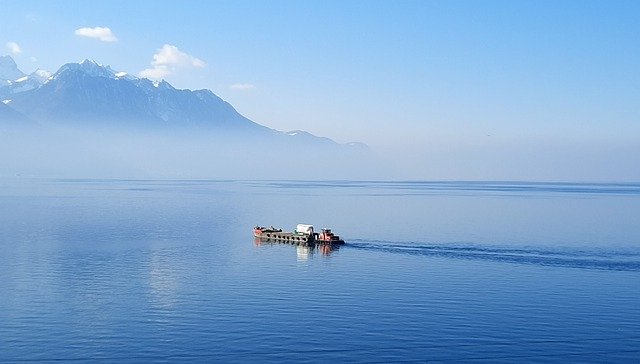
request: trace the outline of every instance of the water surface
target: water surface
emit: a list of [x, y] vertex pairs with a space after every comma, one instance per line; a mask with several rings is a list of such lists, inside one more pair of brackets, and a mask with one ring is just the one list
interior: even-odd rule
[[[433, 182], [56, 180], [0, 180], [0, 362], [58, 361], [191, 362], [195, 361], [262, 362], [357, 362], [434, 361], [639, 362], [640, 352], [640, 184], [612, 184]], [[292, 228], [299, 222], [332, 227], [348, 244], [334, 251], [255, 242], [251, 234], [255, 224]]]

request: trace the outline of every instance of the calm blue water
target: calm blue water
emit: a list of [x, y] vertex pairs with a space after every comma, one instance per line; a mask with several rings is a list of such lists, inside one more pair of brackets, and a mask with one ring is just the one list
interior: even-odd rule
[[[0, 182], [0, 362], [58, 361], [91, 362], [400, 362], [640, 362], [640, 184], [568, 184], [439, 182], [144, 181], [110, 180], [12, 180]], [[292, 228], [299, 222], [331, 227], [349, 243], [331, 252], [274, 244], [257, 244], [251, 234], [255, 224]]]

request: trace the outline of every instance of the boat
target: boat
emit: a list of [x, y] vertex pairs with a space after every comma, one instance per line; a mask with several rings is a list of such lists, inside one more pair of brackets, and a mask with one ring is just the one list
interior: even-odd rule
[[293, 232], [287, 232], [272, 226], [268, 227], [258, 226], [254, 226], [254, 235], [256, 238], [299, 245], [305, 245], [309, 246], [318, 244], [321, 245], [341, 245], [345, 243], [339, 236], [334, 234], [331, 229], [323, 228], [319, 233], [314, 231], [313, 225], [303, 224], [298, 224]]

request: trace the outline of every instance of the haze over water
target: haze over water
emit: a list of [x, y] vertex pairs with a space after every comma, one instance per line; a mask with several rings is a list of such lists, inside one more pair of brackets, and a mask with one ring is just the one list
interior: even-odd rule
[[[29, 180], [15, 178], [0, 180], [0, 277], [0, 362], [36, 361], [173, 362], [189, 361], [261, 362], [353, 362], [436, 361], [637, 362], [640, 358], [640, 233], [640, 184], [610, 184], [443, 182], [245, 181], [188, 180]], [[333, 228], [348, 244], [332, 251], [254, 242], [251, 228], [257, 224], [292, 229], [298, 222]]]

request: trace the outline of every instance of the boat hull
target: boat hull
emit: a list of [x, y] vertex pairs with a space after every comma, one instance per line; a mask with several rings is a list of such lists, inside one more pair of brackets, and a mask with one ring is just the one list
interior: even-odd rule
[[327, 240], [317, 239], [312, 235], [306, 235], [293, 233], [289, 232], [284, 232], [265, 231], [261, 232], [255, 232], [254, 237], [259, 239], [287, 243], [295, 245], [303, 245], [307, 246], [314, 245], [324, 245], [328, 244], [333, 245], [340, 245], [344, 244], [344, 240]]

